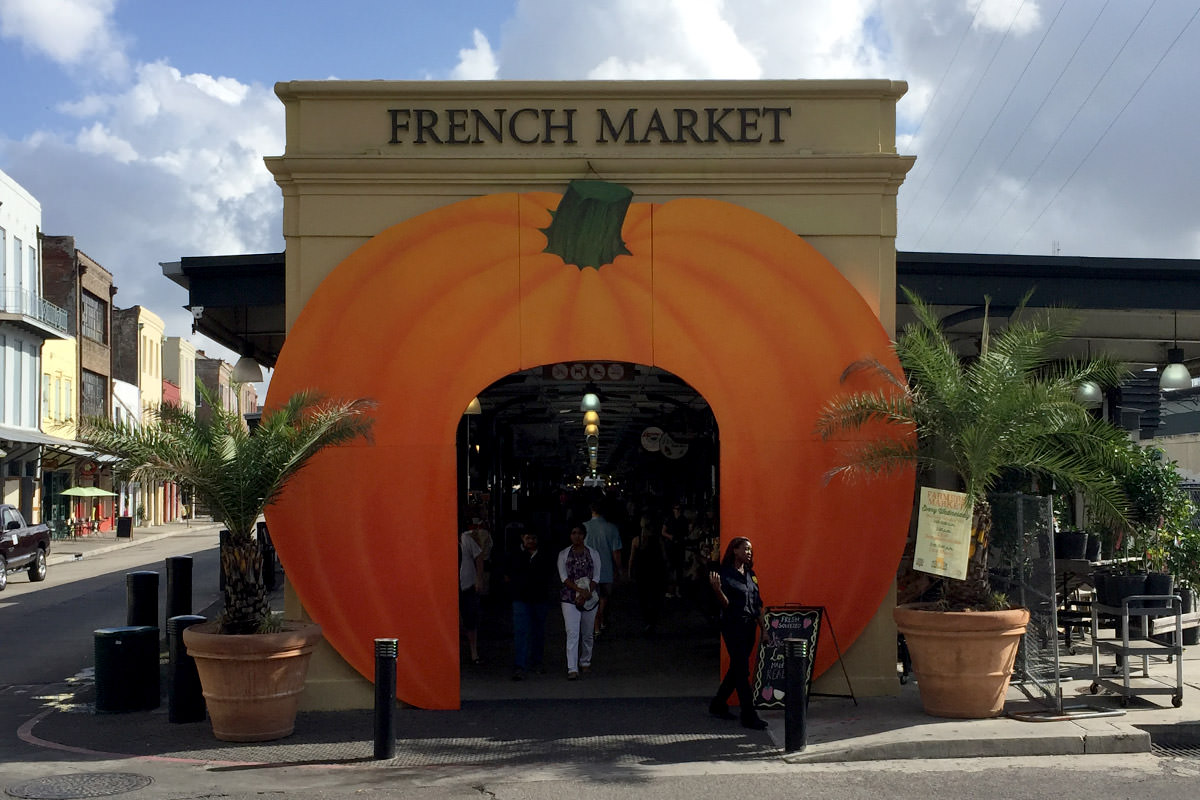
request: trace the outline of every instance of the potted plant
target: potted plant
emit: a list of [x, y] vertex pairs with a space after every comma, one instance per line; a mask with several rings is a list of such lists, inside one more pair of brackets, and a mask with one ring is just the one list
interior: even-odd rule
[[278, 620], [271, 612], [262, 571], [262, 554], [255, 537], [256, 523], [266, 507], [279, 498], [290, 480], [321, 449], [369, 436], [371, 401], [329, 401], [312, 392], [297, 392], [280, 407], [266, 412], [252, 433], [238, 412], [225, 408], [205, 388], [200, 389], [211, 414], [206, 420], [177, 405], [162, 405], [153, 411], [153, 420], [144, 426], [92, 417], [82, 423], [79, 437], [98, 451], [120, 458], [114, 470], [123, 480], [151, 481], [172, 480], [188, 485], [229, 533], [221, 538], [220, 559], [224, 578], [222, 614], [217, 620], [185, 629], [184, 640], [197, 665], [215, 736], [228, 741], [261, 741], [290, 735], [311, 649], [320, 636], [320, 627], [308, 622]]
[[[965, 580], [940, 578], [912, 570], [912, 541], [906, 552], [895, 619], [906, 639], [926, 711], [934, 716], [977, 718], [1001, 714], [1018, 642], [1028, 621], [1028, 610], [1009, 607], [1008, 598], [994, 591], [989, 578], [988, 550], [992, 522], [989, 491], [1014, 477], [1082, 490], [1101, 517], [1124, 518], [1126, 501], [1114, 477], [1121, 468], [1128, 438], [1122, 430], [1095, 417], [1074, 400], [1076, 389], [1085, 381], [1115, 386], [1125, 371], [1105, 356], [1082, 361], [1055, 361], [1054, 352], [1073, 328], [1070, 318], [1048, 313], [1026, 321], [1023, 302], [1002, 332], [992, 334], [986, 301], [979, 356], [969, 359], [959, 356], [933, 310], [905, 288], [915, 319], [898, 337], [893, 345], [907, 377], [893, 374], [875, 359], [850, 364], [843, 378], [864, 369], [882, 377], [884, 388], [847, 394], [830, 401], [820, 415], [816, 427], [822, 438], [848, 440], [830, 477], [881, 474], [916, 465], [923, 484], [964, 493], [971, 510], [971, 548]], [[905, 430], [910, 436], [877, 435], [882, 431]], [[913, 604], [907, 601], [933, 596], [933, 603]], [[949, 651], [931, 652], [929, 647], [947, 644]]]
[[1199, 568], [1195, 562], [1198, 532], [1191, 525], [1197, 510], [1189, 493], [1183, 487], [1175, 463], [1167, 460], [1162, 450], [1156, 447], [1142, 447], [1131, 444], [1132, 453], [1129, 468], [1123, 477], [1123, 487], [1129, 496], [1131, 510], [1128, 527], [1126, 531], [1130, 556], [1142, 559], [1140, 569], [1146, 576], [1144, 588], [1139, 593], [1157, 595], [1180, 594], [1174, 590], [1176, 585], [1190, 589]]

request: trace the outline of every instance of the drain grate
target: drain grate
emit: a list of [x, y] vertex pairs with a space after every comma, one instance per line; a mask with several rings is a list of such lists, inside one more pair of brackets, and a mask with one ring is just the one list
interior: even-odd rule
[[151, 777], [130, 773], [79, 773], [38, 778], [5, 789], [9, 796], [31, 800], [70, 800], [74, 798], [85, 798], [109, 796], [140, 789], [149, 785], [154, 781]]
[[1161, 757], [1169, 757], [1195, 759], [1200, 759], [1200, 745], [1190, 746], [1166, 746], [1157, 744], [1152, 741], [1151, 748], [1151, 753], [1156, 756]]

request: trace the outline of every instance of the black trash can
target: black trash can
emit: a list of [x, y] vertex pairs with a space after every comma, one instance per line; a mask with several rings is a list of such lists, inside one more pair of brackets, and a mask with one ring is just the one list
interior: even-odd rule
[[160, 705], [159, 631], [157, 626], [124, 626], [94, 630], [94, 657], [96, 692], [96, 712], [111, 713], [152, 710]]

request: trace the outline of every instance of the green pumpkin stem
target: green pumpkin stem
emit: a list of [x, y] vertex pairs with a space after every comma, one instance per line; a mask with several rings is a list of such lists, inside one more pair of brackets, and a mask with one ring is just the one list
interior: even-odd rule
[[547, 246], [543, 252], [559, 255], [565, 263], [574, 265], [581, 270], [586, 267], [599, 268], [612, 262], [617, 256], [631, 254], [621, 237], [621, 231], [633, 194], [629, 188], [617, 184], [592, 180], [574, 180], [569, 185], [553, 215], [552, 223], [541, 231], [547, 236]]

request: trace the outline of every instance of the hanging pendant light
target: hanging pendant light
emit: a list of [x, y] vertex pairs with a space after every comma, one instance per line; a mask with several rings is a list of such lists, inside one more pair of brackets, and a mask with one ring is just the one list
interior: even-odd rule
[[[1075, 401], [1085, 408], [1093, 408], [1101, 406], [1104, 398], [1102, 389], [1095, 381], [1085, 380], [1077, 386], [1074, 396]], [[1091, 364], [1090, 345], [1090, 339], [1087, 343], [1087, 364]]]
[[600, 420], [599, 415], [595, 410], [589, 410], [584, 415], [583, 421], [585, 425], [589, 425], [594, 424], [598, 425]]
[[1177, 318], [1177, 312], [1174, 312], [1175, 321], [1174, 346], [1167, 350], [1167, 363], [1160, 377], [1160, 390], [1179, 390], [1192, 388], [1192, 381], [1190, 373], [1183, 362], [1183, 349], [1178, 347]]
[[243, 355], [236, 363], [233, 369], [232, 376], [233, 380], [240, 383], [259, 383], [263, 381], [263, 375], [261, 367], [254, 358], [248, 355]]
[[597, 386], [590, 381], [585, 388], [585, 392], [582, 397], [580, 407], [580, 411], [586, 412], [591, 411], [599, 412], [601, 404]]
[[1078, 385], [1074, 397], [1075, 401], [1086, 408], [1092, 408], [1100, 406], [1103, 402], [1103, 393], [1099, 385], [1093, 381], [1084, 381]]

